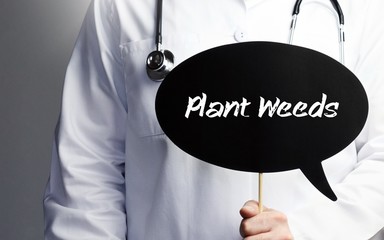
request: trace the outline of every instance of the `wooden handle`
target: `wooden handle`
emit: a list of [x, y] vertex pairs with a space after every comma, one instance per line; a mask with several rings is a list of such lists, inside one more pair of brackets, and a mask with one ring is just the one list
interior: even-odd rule
[[260, 213], [263, 212], [263, 193], [262, 195], [263, 189], [263, 173], [259, 173], [259, 177], [258, 194], [259, 210]]

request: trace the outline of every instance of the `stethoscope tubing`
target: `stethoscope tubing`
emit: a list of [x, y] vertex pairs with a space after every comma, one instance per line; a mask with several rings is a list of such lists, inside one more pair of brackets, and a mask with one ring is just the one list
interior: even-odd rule
[[[338, 24], [339, 46], [339, 60], [344, 66], [345, 64], [345, 52], [344, 48], [345, 42], [344, 21], [344, 15], [340, 5], [339, 4], [337, 0], [330, 0], [331, 3], [338, 16]], [[287, 42], [291, 45], [293, 44], [294, 34], [296, 27], [297, 19], [300, 12], [300, 8], [302, 1], [303, 0], [297, 0], [294, 5], [294, 9], [293, 10], [291, 23], [290, 30], [289, 42]]]
[[157, 15], [156, 38], [156, 50], [159, 51], [162, 49], [162, 31], [163, 7], [163, 0], [158, 0], [157, 3]]
[[[163, 0], [157, 0], [156, 23], [156, 36], [155, 41], [156, 47], [156, 51], [150, 53], [148, 57], [146, 66], [148, 75], [152, 80], [156, 81], [160, 81], [172, 70], [174, 61], [174, 57], [172, 53], [168, 50], [162, 50], [162, 31], [163, 9]], [[344, 22], [344, 15], [340, 5], [337, 0], [330, 0], [331, 3], [338, 16], [338, 24], [339, 46], [339, 59], [340, 63], [345, 64], [345, 58], [344, 45], [345, 41]], [[295, 29], [296, 31], [296, 26], [302, 0], [296, 0], [293, 10], [288, 43], [291, 45], [293, 44]], [[161, 57], [162, 59], [161, 65], [155, 69], [151, 67], [155, 55]]]

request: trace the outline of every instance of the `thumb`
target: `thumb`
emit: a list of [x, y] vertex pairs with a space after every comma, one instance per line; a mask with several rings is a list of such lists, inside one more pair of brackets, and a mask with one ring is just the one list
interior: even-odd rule
[[244, 218], [250, 218], [256, 216], [259, 212], [258, 202], [253, 200], [249, 200], [251, 201], [247, 201], [244, 205], [240, 210], [240, 215]]

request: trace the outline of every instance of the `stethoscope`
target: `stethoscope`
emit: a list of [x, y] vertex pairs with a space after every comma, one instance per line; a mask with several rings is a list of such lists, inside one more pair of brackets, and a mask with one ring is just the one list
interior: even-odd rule
[[[162, 12], [163, 0], [157, 0], [157, 18], [156, 23], [157, 23], [155, 43], [156, 45], [156, 50], [150, 53], [147, 58], [146, 63], [146, 70], [149, 77], [151, 79], [154, 81], [162, 81], [166, 76], [172, 69], [174, 65], [174, 56], [172, 52], [168, 50], [162, 49]], [[344, 16], [341, 8], [337, 0], [330, 0], [331, 3], [337, 14], [338, 18], [338, 24], [340, 60], [341, 63], [344, 64], [344, 44], [345, 40], [344, 25]], [[292, 15], [292, 19], [290, 29], [289, 44], [293, 44], [293, 40], [294, 34], [302, 0], [296, 0], [293, 11]]]

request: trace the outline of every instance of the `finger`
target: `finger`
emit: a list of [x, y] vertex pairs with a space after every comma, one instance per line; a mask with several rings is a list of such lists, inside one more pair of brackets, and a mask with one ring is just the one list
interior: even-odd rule
[[256, 216], [257, 217], [247, 218], [243, 219], [240, 225], [240, 233], [242, 237], [247, 237], [260, 234], [263, 233], [268, 232], [271, 230], [271, 226], [267, 224], [266, 219]]
[[259, 212], [258, 202], [253, 200], [249, 200], [251, 201], [247, 201], [244, 205], [240, 210], [240, 215], [244, 218], [248, 218], [256, 216]]
[[288, 221], [287, 217], [283, 213], [279, 212], [269, 209], [270, 210], [259, 214], [254, 217], [250, 218], [243, 219], [240, 225], [240, 233], [242, 237], [261, 236], [265, 237], [259, 239], [275, 239], [273, 240], [282, 239], [293, 239], [289, 229]]
[[270, 232], [265, 232], [267, 233], [256, 234], [258, 235], [248, 236], [243, 239], [244, 240], [293, 240], [293, 236], [289, 233], [281, 234], [277, 234]]
[[242, 240], [277, 240], [275, 239], [271, 238], [268, 233], [261, 233], [261, 234], [246, 237]]

